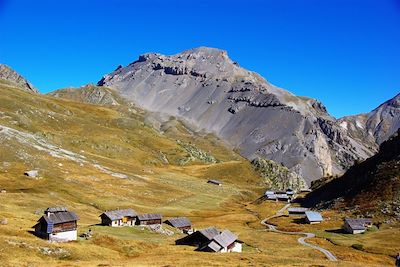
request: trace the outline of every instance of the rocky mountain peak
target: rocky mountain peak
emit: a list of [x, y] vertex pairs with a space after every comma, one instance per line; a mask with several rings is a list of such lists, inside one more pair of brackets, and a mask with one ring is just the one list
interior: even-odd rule
[[180, 118], [198, 130], [214, 133], [240, 151], [242, 155], [251, 160], [258, 157], [272, 160], [282, 164], [309, 182], [328, 174], [341, 173], [355, 161], [369, 156], [371, 151], [341, 128], [335, 119], [328, 114], [325, 107], [317, 100], [305, 97], [298, 97], [285, 90], [272, 85], [259, 75], [243, 68], [229, 58], [226, 51], [214, 48], [200, 47], [169, 56], [153, 53], [141, 55], [138, 60], [103, 77], [97, 84], [116, 89], [122, 96], [149, 111], [162, 113]]
[[8, 66], [3, 64], [0, 64], [0, 79], [2, 79], [7, 81], [24, 90], [33, 93], [38, 93], [38, 90], [28, 81], [18, 73]]

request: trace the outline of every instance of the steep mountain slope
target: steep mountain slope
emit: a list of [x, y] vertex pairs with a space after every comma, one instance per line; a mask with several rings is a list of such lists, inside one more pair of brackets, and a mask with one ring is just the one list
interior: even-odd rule
[[38, 90], [29, 82], [23, 77], [15, 71], [6, 65], [2, 64], [0, 64], [0, 79], [7, 80], [10, 84], [22, 89], [23, 90], [34, 93], [38, 93]]
[[379, 153], [361, 163], [357, 164], [349, 169], [342, 177], [334, 179], [321, 186], [308, 195], [306, 203], [310, 205], [314, 205], [318, 204], [322, 207], [351, 208], [363, 214], [381, 214], [394, 217], [400, 220], [400, 136], [398, 132], [388, 140], [382, 143], [380, 147]]
[[100, 80], [98, 85], [114, 88], [125, 98], [150, 111], [165, 113], [182, 119], [199, 130], [212, 132], [235, 147], [242, 155], [251, 160], [258, 157], [270, 159], [285, 166], [305, 179], [308, 183], [325, 175], [341, 173], [353, 164], [354, 160], [363, 159], [371, 155], [373, 149], [367, 147], [358, 140], [351, 137], [327, 112], [324, 106], [316, 100], [303, 97], [297, 97], [286, 91], [270, 84], [258, 75], [240, 67], [228, 57], [226, 52], [218, 49], [201, 47], [171, 56], [166, 56], [159, 54], [147, 54], [140, 56], [138, 60], [125, 67], [120, 67]]
[[[188, 152], [188, 156], [179, 160], [179, 164], [185, 164], [196, 159], [204, 162], [213, 163], [218, 162], [220, 158], [224, 158], [224, 156], [218, 156], [218, 159], [206, 152], [195, 147], [190, 143], [195, 139], [197, 143], [201, 143], [207, 148], [209, 145], [226, 146], [226, 143], [223, 143], [213, 135], [201, 133], [195, 133], [176, 118], [157, 113], [145, 112], [137, 108], [133, 103], [121, 98], [117, 92], [109, 88], [89, 85], [78, 88], [61, 89], [47, 94], [55, 97], [92, 104], [96, 104], [111, 107], [115, 109], [128, 111], [138, 115], [142, 119], [144, 124], [156, 129], [171, 138], [182, 137], [182, 133], [185, 132], [185, 141], [176, 141], [182, 148]], [[267, 187], [279, 189], [284, 189], [289, 187], [295, 189], [301, 189], [307, 187], [305, 181], [300, 177], [279, 164], [272, 161], [262, 160], [257, 158], [251, 162], [255, 170], [263, 177], [262, 182]], [[231, 151], [230, 154], [235, 155]]]
[[345, 128], [350, 131], [352, 135], [360, 137], [368, 143], [375, 142], [379, 144], [386, 140], [397, 131], [400, 127], [400, 93], [391, 99], [385, 102], [375, 109], [369, 113], [352, 116], [344, 117], [339, 120], [341, 126]]

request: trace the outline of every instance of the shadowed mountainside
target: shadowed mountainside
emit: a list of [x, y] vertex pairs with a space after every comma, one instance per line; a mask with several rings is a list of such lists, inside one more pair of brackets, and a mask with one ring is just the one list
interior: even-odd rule
[[310, 205], [317, 205], [324, 208], [331, 207], [342, 209], [352, 209], [364, 215], [373, 214], [388, 216], [400, 219], [400, 131], [399, 131], [389, 139], [381, 144], [378, 154], [364, 161], [353, 166], [342, 176], [338, 178], [334, 178], [329, 181], [321, 181], [316, 189], [308, 195], [305, 204]]

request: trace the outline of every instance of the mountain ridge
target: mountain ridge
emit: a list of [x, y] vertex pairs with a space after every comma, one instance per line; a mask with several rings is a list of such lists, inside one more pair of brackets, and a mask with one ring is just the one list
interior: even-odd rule
[[303, 97], [298, 97], [287, 91], [272, 85], [259, 75], [242, 68], [229, 58], [225, 50], [201, 47], [170, 56], [153, 53], [141, 55], [137, 60], [106, 75], [99, 81], [97, 85], [113, 88], [126, 98], [144, 109], [176, 116], [195, 125], [200, 129], [215, 133], [220, 138], [227, 141], [240, 151], [242, 155], [251, 160], [257, 157], [263, 157], [283, 164], [290, 169], [305, 178], [308, 183], [325, 175], [341, 173], [355, 161], [366, 158], [373, 154], [374, 148], [365, 147], [362, 141], [349, 135], [326, 110], [320, 102], [314, 99]]
[[4, 64], [0, 64], [0, 79], [1, 79], [5, 80], [11, 83], [17, 87], [22, 89], [23, 90], [33, 93], [39, 93], [39, 91], [26, 79], [17, 72], [10, 67]]

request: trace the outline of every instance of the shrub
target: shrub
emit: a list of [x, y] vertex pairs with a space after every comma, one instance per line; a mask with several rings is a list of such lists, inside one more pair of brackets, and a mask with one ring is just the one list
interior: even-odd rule
[[351, 247], [357, 250], [363, 251], [364, 249], [363, 245], [361, 244], [355, 244], [351, 245]]

